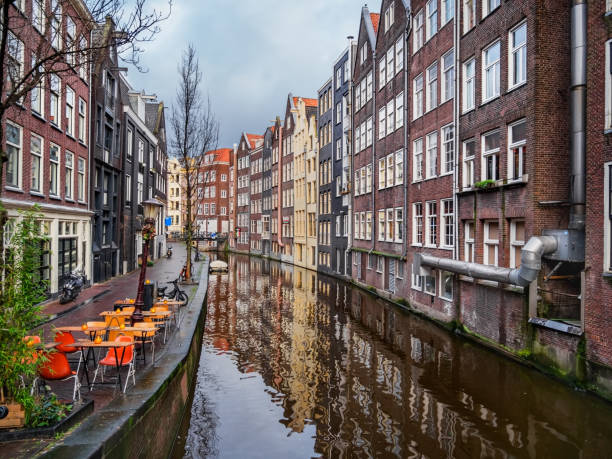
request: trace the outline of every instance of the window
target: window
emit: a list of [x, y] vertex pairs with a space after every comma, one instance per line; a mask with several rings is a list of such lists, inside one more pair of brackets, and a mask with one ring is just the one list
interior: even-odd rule
[[[44, 83], [44, 78], [40, 78], [42, 79], [34, 86], [30, 92], [31, 106], [31, 110], [38, 115], [43, 116], [44, 114]], [[32, 66], [35, 67], [36, 59], [33, 54], [32, 61]], [[41, 68], [37, 69], [41, 72], [45, 71]]]
[[75, 96], [74, 92], [70, 87], [66, 86], [66, 123], [67, 121], [66, 130], [66, 134], [73, 136], [74, 134], [74, 110]]
[[482, 173], [482, 180], [495, 180], [499, 179], [499, 162], [500, 140], [500, 131], [492, 131], [494, 132], [487, 133], [482, 136], [482, 161], [481, 165]]
[[454, 96], [454, 81], [455, 77], [454, 66], [454, 50], [451, 50], [443, 56], [441, 60], [442, 70], [441, 77], [442, 75], [441, 98], [441, 102], [443, 103], [453, 98]]
[[372, 224], [373, 212], [371, 211], [367, 211], [366, 214], [366, 226], [365, 230], [366, 230], [364, 239], [365, 238], [367, 240], [371, 240], [372, 236]]
[[398, 129], [403, 126], [404, 114], [404, 106], [403, 91], [396, 96], [395, 101], [395, 129]]
[[427, 163], [426, 178], [431, 178], [437, 176], [437, 132], [434, 132], [427, 135], [426, 140], [427, 145], [426, 158]]
[[430, 39], [437, 31], [437, 4], [438, 0], [428, 0], [426, 7], [427, 12], [426, 35], [426, 41]]
[[476, 8], [475, 4], [476, 0], [463, 0], [463, 32], [464, 34], [471, 30], [475, 26]]
[[59, 169], [60, 147], [54, 144], [50, 144], [50, 179], [49, 194], [52, 196], [59, 196]]
[[356, 212], [354, 215], [355, 222], [354, 227], [354, 231], [355, 231], [354, 235], [354, 239], [361, 239], [360, 226], [360, 217], [359, 213]]
[[127, 145], [126, 152], [127, 158], [130, 162], [131, 161], [133, 152], [133, 132], [132, 130], [128, 128], [127, 131]]
[[62, 33], [61, 28], [61, 7], [57, 0], [51, 0], [51, 45], [58, 51], [61, 47], [61, 37]]
[[435, 63], [427, 69], [427, 81], [426, 104], [426, 112], [431, 110], [437, 106], [437, 74], [438, 70], [437, 63]]
[[413, 119], [419, 118], [423, 113], [423, 75], [421, 74], [414, 78], [413, 85], [413, 99], [414, 103], [413, 110]]
[[404, 154], [404, 150], [400, 150], [395, 153], [395, 185], [403, 184], [403, 170]]
[[386, 82], [386, 75], [387, 71], [386, 70], [386, 55], [383, 55], [382, 59], [379, 62], [379, 84], [378, 86], [379, 90], [381, 89], [385, 86]]
[[414, 17], [414, 22], [413, 27], [414, 31], [413, 42], [413, 53], [416, 53], [423, 45], [423, 10], [420, 10]]
[[365, 92], [365, 99], [363, 102], [364, 104], [372, 98], [373, 92], [373, 74], [371, 70], [366, 77]]
[[422, 245], [423, 241], [423, 210], [422, 203], [413, 203], [413, 235], [412, 240], [413, 244], [418, 245]]
[[509, 36], [509, 78], [508, 85], [509, 89], [513, 88], [526, 82], [527, 72], [527, 48], [526, 44], [527, 34], [527, 25], [525, 21], [510, 31]]
[[453, 274], [445, 271], [440, 271], [440, 297], [447, 300], [453, 300]]
[[81, 142], [86, 143], [86, 103], [83, 99], [79, 98], [79, 111], [78, 134], [78, 138]]
[[[368, 194], [372, 191], [372, 175], [373, 173], [372, 168], [372, 164], [368, 164], [366, 167], [366, 185], [365, 190]], [[362, 170], [362, 182], [363, 180], [363, 168]]]
[[378, 257], [377, 255], [377, 272], [379, 273], [383, 273], [384, 269], [384, 257], [379, 255]]
[[142, 173], [138, 173], [137, 192], [137, 204], [139, 205], [141, 204], [143, 200], [144, 188], [144, 176]]
[[423, 289], [423, 276], [422, 276], [418, 274], [413, 271], [412, 274], [412, 283], [411, 287], [416, 290], [422, 291]]
[[430, 273], [425, 275], [424, 278], [424, 292], [431, 295], [436, 295], [436, 273], [435, 271], [431, 271]]
[[413, 182], [419, 181], [423, 179], [423, 138], [418, 138], [413, 143]]
[[360, 65], [363, 65], [365, 62], [367, 58], [368, 48], [368, 44], [366, 41], [362, 46], [360, 52]]
[[386, 10], [385, 9], [384, 16], [384, 23], [385, 21], [384, 27], [385, 33], [386, 33], [394, 22], [394, 2], [391, 2]]
[[335, 87], [337, 89], [339, 89], [342, 83], [342, 69], [340, 66], [337, 70], [336, 68]]
[[75, 24], [73, 20], [70, 16], [66, 16], [66, 36], [65, 40], [66, 62], [71, 66], [75, 64], [76, 58], [75, 54], [76, 48], [76, 28]]
[[[85, 198], [85, 170], [86, 164], [84, 158], [78, 158], [78, 170], [77, 193], [77, 197], [80, 202], [84, 202]], [[131, 189], [126, 190], [126, 196], [129, 191], [131, 197]]]
[[475, 106], [475, 59], [473, 58], [463, 63], [463, 86], [462, 90], [463, 94], [463, 113], [473, 109]]
[[475, 232], [474, 230], [475, 226], [473, 221], [466, 221], [464, 227], [464, 260], [467, 262], [475, 262]]
[[521, 263], [521, 252], [522, 248], [525, 244], [526, 237], [525, 234], [525, 220], [512, 220], [510, 226], [510, 268], [518, 268]]
[[442, 219], [441, 224], [442, 235], [441, 238], [442, 246], [447, 247], [454, 247], [454, 223], [453, 200], [451, 199], [441, 200]]
[[404, 57], [403, 53], [404, 49], [404, 42], [403, 35], [399, 37], [395, 44], [395, 74], [399, 73], [403, 69], [404, 61]]
[[395, 98], [393, 98], [387, 103], [386, 110], [387, 116], [386, 129], [386, 133], [387, 135], [391, 134], [394, 130], [395, 122], [395, 110], [394, 106]]
[[42, 191], [42, 166], [43, 162], [42, 158], [43, 144], [43, 139], [36, 135], [32, 134], [30, 142], [31, 164], [31, 179], [30, 190], [41, 193]]
[[61, 82], [60, 78], [56, 75], [51, 74], [50, 77], [50, 110], [49, 117], [51, 123], [57, 126], [61, 126], [60, 112], [61, 102], [61, 97], [60, 93], [61, 89]]
[[604, 223], [603, 227], [604, 239], [604, 265], [603, 270], [608, 273], [612, 271], [612, 190], [612, 163], [609, 162], [605, 164], [604, 175], [604, 194], [603, 198], [605, 211], [604, 214]]
[[79, 41], [79, 75], [83, 80], [87, 81], [88, 72], [87, 63], [87, 55], [88, 49], [87, 51], [88, 46], [87, 42], [84, 36], [82, 36]]
[[454, 125], [450, 125], [442, 128], [441, 132], [442, 144], [442, 169], [441, 173], [443, 174], [452, 172], [454, 169], [455, 154], [454, 153]]
[[426, 213], [427, 226], [426, 227], [426, 246], [437, 246], [437, 202], [431, 201], [432, 202], [427, 202]]
[[493, 99], [500, 95], [500, 53], [501, 45], [499, 40], [488, 47], [483, 52], [483, 58], [482, 91], [483, 95], [482, 99], [483, 103]]
[[444, 25], [454, 17], [454, 0], [441, 0], [441, 7], [442, 11], [441, 24]]
[[[365, 125], [365, 129], [364, 129], [362, 124], [362, 147], [365, 140], [365, 147], [370, 146], [372, 145], [373, 135], [372, 131], [373, 129], [373, 120], [370, 116], [367, 120]], [[365, 132], [365, 137], [364, 134], [364, 130]]]
[[378, 183], [378, 190], [383, 189], [387, 186], [386, 181], [386, 158], [380, 158], [378, 164], [379, 162]]
[[340, 102], [336, 104], [336, 124], [340, 123], [342, 120], [342, 103]]
[[393, 242], [395, 237], [394, 232], [394, 209], [386, 209], [386, 241], [391, 242]]
[[378, 223], [379, 221], [378, 240], [380, 241], [384, 241], [385, 239], [385, 210], [383, 209], [378, 211]]
[[394, 156], [395, 156], [393, 153], [386, 156], [386, 163], [387, 167], [386, 176], [386, 186], [389, 187], [394, 186], [394, 173], [395, 175]]
[[140, 138], [138, 141], [138, 155], [139, 163], [144, 163], [144, 143]]
[[379, 109], [379, 132], [378, 139], [381, 139], [386, 136], [386, 106], [381, 106], [383, 107]]
[[45, 19], [44, 12], [45, 7], [44, 0], [32, 0], [32, 24], [40, 33], [44, 34]]
[[395, 242], [399, 243], [403, 242], [403, 209], [400, 207], [394, 209], [395, 215], [395, 239], [394, 237]]
[[498, 266], [499, 235], [499, 224], [495, 221], [490, 221], [484, 223], [484, 264], [489, 265]]
[[13, 33], [9, 31], [7, 39], [7, 50], [8, 56], [7, 75], [10, 82], [10, 87], [14, 88], [19, 81], [23, 74], [24, 68], [24, 43], [16, 37]]
[[227, 174], [221, 174], [221, 182], [227, 182]]
[[489, 14], [495, 9], [500, 6], [501, 0], [483, 0], [483, 12], [482, 14], [483, 18], [485, 17]]
[[73, 197], [74, 170], [74, 157], [73, 153], [66, 151], [65, 154], [65, 199], [72, 199]]
[[524, 173], [524, 168], [526, 152], [526, 121], [523, 119], [509, 126], [508, 131], [508, 142], [509, 146], [508, 157], [508, 163], [509, 180], [521, 180]]
[[476, 143], [474, 139], [471, 139], [463, 142], [463, 189], [470, 188], [474, 185], [475, 181], [474, 176], [474, 161], [475, 149]]

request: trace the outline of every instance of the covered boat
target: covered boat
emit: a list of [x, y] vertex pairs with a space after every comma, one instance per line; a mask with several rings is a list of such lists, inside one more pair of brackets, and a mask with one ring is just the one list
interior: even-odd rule
[[211, 262], [209, 268], [209, 272], [227, 272], [228, 270], [228, 265], [227, 263], [220, 260], [216, 260]]

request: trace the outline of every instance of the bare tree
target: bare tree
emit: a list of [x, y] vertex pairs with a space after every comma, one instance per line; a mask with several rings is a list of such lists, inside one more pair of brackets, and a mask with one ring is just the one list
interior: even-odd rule
[[[152, 8], [150, 0], [89, 0], [71, 1], [67, 0], [33, 1], [26, 17], [25, 0], [3, 0], [0, 6], [1, 24], [9, 24], [0, 28], [0, 81], [2, 85], [0, 96], [0, 190], [3, 189], [3, 165], [9, 158], [4, 146], [4, 123], [6, 115], [12, 109], [11, 116], [20, 116], [17, 108], [35, 88], [53, 85], [50, 76], [75, 75], [87, 78], [92, 64], [101, 55], [105, 54], [109, 48], [116, 47], [120, 61], [134, 65], [140, 71], [145, 71], [139, 62], [143, 51], [142, 44], [153, 40], [160, 30], [160, 23], [169, 17], [173, 0], [168, 0], [168, 9], [163, 11]], [[0, 204], [0, 257], [2, 257], [4, 227], [7, 217]], [[70, 20], [66, 13], [70, 11]]]
[[183, 54], [179, 68], [180, 80], [170, 122], [172, 131], [171, 148], [170, 155], [178, 160], [181, 168], [181, 191], [186, 210], [185, 229], [187, 244], [186, 279], [190, 280], [192, 243], [194, 234], [197, 205], [201, 199], [197, 195], [198, 189], [202, 183], [198, 180], [204, 161], [204, 153], [216, 147], [219, 130], [219, 125], [212, 111], [210, 99], [203, 96], [201, 84], [202, 77], [195, 49], [190, 43]]

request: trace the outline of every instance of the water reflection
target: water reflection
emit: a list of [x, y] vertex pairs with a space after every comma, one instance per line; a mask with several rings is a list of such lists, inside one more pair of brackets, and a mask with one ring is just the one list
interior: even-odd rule
[[400, 457], [404, 458], [475, 457], [498, 458], [521, 457], [610, 457], [612, 453], [612, 407], [599, 400], [573, 391], [534, 372], [462, 340], [425, 321], [401, 311], [346, 284], [306, 270], [259, 259], [237, 256], [229, 258], [230, 274], [212, 276], [209, 288], [209, 310], [190, 427], [185, 449], [187, 457]]

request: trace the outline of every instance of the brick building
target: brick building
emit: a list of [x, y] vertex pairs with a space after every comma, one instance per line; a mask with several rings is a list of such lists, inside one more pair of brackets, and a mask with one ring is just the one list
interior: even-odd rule
[[261, 150], [263, 146], [263, 136], [259, 135], [243, 133], [235, 153], [236, 161], [235, 169], [236, 179], [235, 191], [236, 195], [235, 200], [236, 205], [235, 210], [235, 225], [236, 249], [245, 252], [249, 252], [250, 248], [250, 233], [249, 233], [251, 221], [250, 216], [250, 194], [251, 154], [257, 150]]
[[263, 147], [264, 145], [263, 136], [260, 136], [256, 147], [251, 150], [250, 157], [250, 248], [250, 252], [256, 254], [262, 254], [262, 210], [263, 162]]
[[183, 232], [184, 221], [182, 217], [182, 195], [180, 182], [181, 178], [181, 169], [179, 161], [176, 159], [172, 159], [168, 161], [168, 172], [167, 176], [168, 188], [168, 214], [171, 218], [171, 225], [167, 228], [171, 236], [176, 235]]
[[206, 233], [228, 234], [229, 230], [228, 208], [229, 204], [229, 171], [232, 148], [223, 148], [205, 152], [198, 173], [198, 189], [196, 193], [197, 204], [196, 209], [197, 213], [195, 223], [197, 232]]
[[262, 229], [261, 240], [262, 246], [261, 250], [263, 255], [268, 256], [271, 254], [271, 227], [273, 215], [272, 182], [272, 149], [274, 134], [274, 126], [270, 126], [265, 130], [262, 153]]
[[[439, 257], [454, 258], [456, 252], [454, 183], [456, 142], [454, 132], [455, 100], [454, 9], [449, 2], [434, 2], [423, 0], [413, 0], [412, 5], [412, 33], [405, 49], [408, 61], [407, 76], [411, 96], [406, 110], [409, 138], [407, 145], [410, 168], [406, 168], [406, 180], [408, 201], [406, 207], [407, 222], [405, 239], [408, 247], [407, 266], [412, 262], [412, 253], [426, 253]], [[402, 291], [412, 304], [436, 317], [454, 318], [453, 298], [453, 274], [446, 272], [433, 272], [422, 276], [409, 270], [404, 277]]]
[[[91, 76], [87, 65], [76, 66], [71, 56], [67, 56], [69, 71], [59, 69], [66, 68], [64, 63], [57, 62], [58, 73], [43, 77], [44, 81], [25, 97], [22, 105], [9, 108], [3, 121], [4, 139], [8, 160], [4, 167], [3, 188], [0, 193], [3, 206], [11, 219], [18, 218], [20, 210], [31, 209], [33, 205], [38, 205], [43, 216], [43, 231], [50, 237], [42, 246], [43, 252], [41, 277], [49, 281], [49, 294], [56, 294], [63, 284], [63, 276], [78, 268], [82, 268], [88, 280], [92, 279], [91, 253], [92, 249], [91, 231], [92, 205], [88, 186], [90, 173], [89, 147], [94, 140], [90, 126], [89, 103], [89, 85], [96, 86], [96, 75]], [[34, 12], [31, 2], [14, 2], [9, 11], [9, 22], [7, 67], [18, 77], [29, 71], [36, 51], [59, 45], [51, 40], [51, 31], [47, 24], [45, 11]], [[63, 43], [67, 38], [88, 45], [91, 36], [90, 17], [86, 6], [82, 1], [62, 2], [61, 20], [64, 25], [56, 38]], [[5, 243], [10, 246], [8, 234]]]
[[294, 147], [293, 134], [295, 126], [295, 116], [296, 112], [295, 99], [290, 93], [287, 98], [283, 128], [279, 137], [280, 156], [279, 161], [279, 195], [281, 210], [281, 219], [279, 223], [282, 244], [281, 251], [281, 260], [293, 263], [294, 259], [294, 246], [293, 242], [294, 230], [294, 182], [293, 178], [294, 174]]
[[373, 170], [375, 161], [373, 145], [375, 114], [374, 79], [376, 55], [376, 34], [378, 30], [380, 14], [370, 13], [365, 5], [362, 9], [357, 44], [357, 48], [353, 71], [353, 164], [354, 184], [352, 192], [353, 206], [353, 223], [352, 242], [353, 261], [352, 278], [359, 282], [375, 285], [374, 273], [367, 275], [371, 271], [366, 269], [368, 253], [374, 250], [374, 234], [373, 230], [374, 206]]
[[275, 259], [280, 260], [283, 248], [282, 235], [282, 205], [281, 200], [282, 196], [280, 184], [280, 175], [282, 171], [280, 165], [280, 153], [282, 141], [283, 129], [283, 123], [277, 115], [272, 133], [271, 156], [271, 184], [270, 229], [271, 249], [270, 256]]
[[318, 91], [319, 102], [318, 107], [319, 150], [318, 165], [319, 184], [318, 189], [318, 218], [317, 222], [318, 228], [318, 268], [321, 272], [330, 273], [333, 265], [332, 256], [333, 251], [331, 238], [334, 218], [332, 210], [332, 199], [334, 195], [333, 182], [333, 88], [332, 79], [328, 79]]

